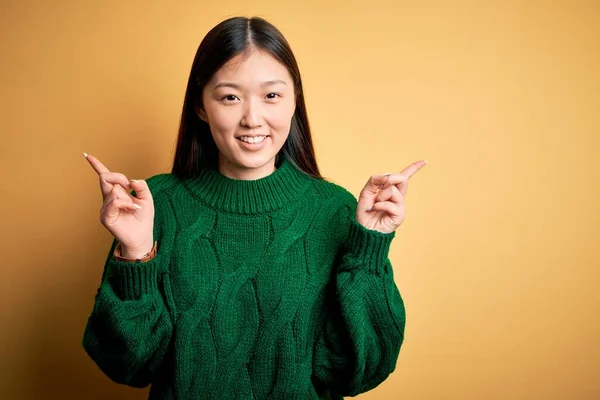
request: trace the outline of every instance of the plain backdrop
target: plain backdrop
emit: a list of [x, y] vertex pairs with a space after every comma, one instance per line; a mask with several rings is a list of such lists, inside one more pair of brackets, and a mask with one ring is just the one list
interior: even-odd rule
[[397, 172], [420, 158], [430, 162], [409, 181], [407, 216], [392, 245], [390, 257], [407, 310], [405, 339], [395, 373], [360, 399], [600, 399], [600, 250], [600, 161], [600, 2], [594, 1], [289, 1], [5, 1], [0, 2], [0, 224], [1, 228], [0, 323], [0, 396], [4, 399], [146, 399], [147, 389], [133, 389], [110, 382], [87, 356], [80, 343], [112, 238], [99, 221], [101, 197], [97, 176], [82, 155], [84, 151], [97, 156], [111, 169], [139, 179], [170, 171], [186, 83], [196, 49], [209, 28], [234, 15], [262, 16], [276, 25], [289, 40], [301, 69], [319, 165], [324, 175], [357, 195], [372, 173]]

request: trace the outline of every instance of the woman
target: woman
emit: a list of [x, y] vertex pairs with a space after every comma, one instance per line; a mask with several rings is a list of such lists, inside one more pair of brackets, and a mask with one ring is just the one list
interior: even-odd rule
[[146, 180], [129, 180], [125, 175], [109, 171], [96, 157], [85, 155], [99, 175], [104, 200], [100, 220], [114, 236], [95, 303], [84, 333], [83, 346], [89, 355], [111, 380], [138, 388], [151, 384], [150, 399], [322, 399], [356, 395], [376, 387], [394, 370], [404, 335], [405, 319], [404, 303], [394, 282], [388, 251], [396, 229], [404, 219], [407, 181], [425, 162], [416, 162], [400, 173], [371, 176], [358, 200], [348, 191], [320, 176], [315, 158], [298, 67], [287, 41], [275, 27], [263, 19], [235, 17], [214, 26], [199, 46], [188, 82], [172, 173], [155, 175]]

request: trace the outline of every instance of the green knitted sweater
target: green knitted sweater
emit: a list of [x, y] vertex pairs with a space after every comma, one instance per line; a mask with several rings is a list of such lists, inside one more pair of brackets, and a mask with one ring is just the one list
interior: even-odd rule
[[350, 192], [331, 182], [306, 175], [283, 157], [281, 163], [273, 173], [260, 179], [247, 181], [231, 179], [212, 169], [205, 169], [194, 179], [182, 179], [170, 174], [160, 174], [147, 178], [155, 203], [154, 239], [158, 241], [157, 256], [149, 262], [137, 263], [115, 260], [112, 254], [117, 242], [113, 239], [92, 311], [83, 335], [83, 347], [102, 371], [113, 381], [136, 387], [151, 385], [149, 399], [325, 399], [356, 395], [376, 387], [394, 371], [404, 335], [405, 319], [404, 304], [394, 280], [388, 253], [395, 232], [386, 234], [363, 227], [355, 219], [357, 199]]

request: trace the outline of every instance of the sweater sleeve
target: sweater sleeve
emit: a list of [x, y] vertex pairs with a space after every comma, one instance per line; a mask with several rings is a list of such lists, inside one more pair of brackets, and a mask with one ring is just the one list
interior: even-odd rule
[[340, 226], [344, 227], [342, 234], [342, 242], [330, 284], [326, 294], [325, 318], [315, 344], [314, 359], [314, 375], [317, 381], [334, 395], [343, 396], [353, 396], [371, 390], [381, 383], [394, 371], [404, 337], [405, 319], [405, 310], [403, 301], [394, 280], [393, 271], [388, 255], [391, 242], [396, 232], [387, 234], [365, 228], [355, 220], [356, 200], [352, 194], [352, 199], [340, 209], [337, 215]]
[[165, 296], [162, 290], [162, 276], [168, 268], [168, 252], [161, 244], [160, 230], [157, 221], [159, 210], [156, 206], [154, 237], [157, 242], [157, 251], [155, 257], [145, 263], [140, 263], [117, 260], [113, 255], [118, 242], [114, 238], [105, 262], [101, 282], [96, 294], [94, 306], [84, 331], [83, 346], [87, 353], [104, 373], [113, 381], [135, 387], [145, 387], [151, 383], [166, 354], [173, 330], [173, 323], [165, 302]]

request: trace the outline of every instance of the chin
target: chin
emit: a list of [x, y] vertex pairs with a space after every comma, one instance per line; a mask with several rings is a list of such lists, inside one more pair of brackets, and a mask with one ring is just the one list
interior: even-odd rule
[[256, 154], [254, 155], [243, 155], [239, 157], [234, 158], [237, 165], [241, 168], [250, 169], [254, 169], [261, 168], [265, 166], [274, 161], [276, 155], [268, 154]]

